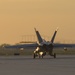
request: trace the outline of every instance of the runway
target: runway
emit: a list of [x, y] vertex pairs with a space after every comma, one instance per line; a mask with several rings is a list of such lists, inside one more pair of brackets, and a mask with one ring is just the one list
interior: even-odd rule
[[33, 59], [32, 56], [5, 56], [7, 57], [3, 56], [0, 56], [0, 75], [75, 75], [75, 55], [57, 55], [57, 57], [55, 60], [53, 57], [47, 56], [42, 59], [37, 59], [39, 58]]

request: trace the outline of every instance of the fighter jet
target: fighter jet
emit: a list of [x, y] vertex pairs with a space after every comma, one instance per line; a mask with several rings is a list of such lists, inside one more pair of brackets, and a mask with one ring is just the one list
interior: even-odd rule
[[39, 58], [44, 58], [42, 57], [46, 55], [46, 53], [49, 54], [49, 55], [54, 57], [55, 59], [56, 57], [56, 53], [53, 53], [54, 44], [54, 40], [56, 36], [58, 28], [57, 28], [54, 33], [51, 40], [49, 41], [44, 40], [41, 36], [39, 32], [39, 30], [38, 32], [35, 28], [36, 35], [38, 40], [38, 46], [34, 52], [33, 58], [37, 58], [35, 57], [39, 56]]

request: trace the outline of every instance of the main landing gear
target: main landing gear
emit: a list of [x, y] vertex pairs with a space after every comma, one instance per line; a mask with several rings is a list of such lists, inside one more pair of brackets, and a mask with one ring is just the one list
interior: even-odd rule
[[56, 53], [54, 53], [54, 58], [56, 58]]
[[34, 52], [33, 56], [34, 60], [36, 56]]
[[33, 56], [34, 60], [37, 56], [40, 58], [43, 58], [43, 55], [37, 54], [39, 55], [35, 54], [34, 52]]
[[[38, 58], [43, 58], [44, 55], [42, 53], [42, 55], [34, 53], [33, 56], [34, 60], [38, 55], [40, 57]], [[55, 58], [56, 58], [56, 53], [52, 54], [49, 55], [52, 56]]]
[[49, 55], [52, 56], [55, 58], [56, 58], [56, 53], [52, 54]]

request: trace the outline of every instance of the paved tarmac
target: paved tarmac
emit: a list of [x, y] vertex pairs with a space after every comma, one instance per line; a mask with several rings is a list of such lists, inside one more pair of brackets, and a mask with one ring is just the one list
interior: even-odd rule
[[37, 59], [39, 58], [33, 59], [32, 56], [10, 56], [4, 57], [6, 56], [0, 56], [0, 75], [75, 75], [75, 55], [57, 55], [57, 57], [55, 60], [53, 57], [47, 56], [42, 59]]

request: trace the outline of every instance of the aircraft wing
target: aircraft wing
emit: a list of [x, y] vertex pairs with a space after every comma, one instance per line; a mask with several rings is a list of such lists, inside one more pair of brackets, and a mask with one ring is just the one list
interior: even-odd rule
[[[29, 44], [20, 44], [8, 46], [5, 46], [5, 48], [34, 48], [39, 47], [38, 43], [33, 43]], [[75, 44], [64, 44], [58, 43], [54, 43], [54, 48], [75, 48]]]
[[54, 48], [75, 48], [75, 44], [65, 44], [55, 43], [54, 46]]
[[5, 48], [34, 48], [38, 47], [38, 44], [37, 43], [33, 43], [31, 44], [17, 44], [17, 45], [5, 46]]

